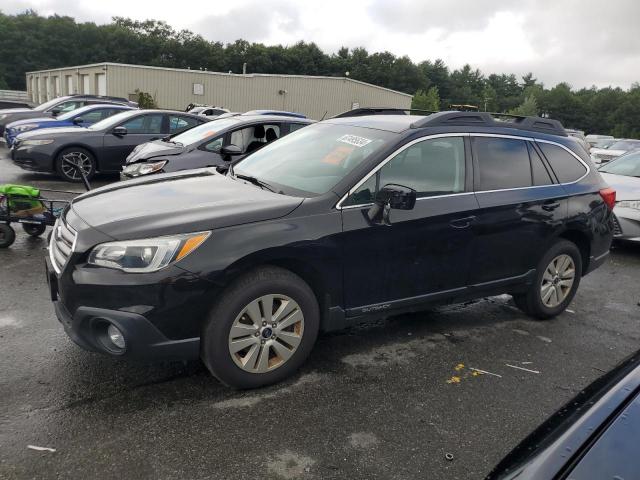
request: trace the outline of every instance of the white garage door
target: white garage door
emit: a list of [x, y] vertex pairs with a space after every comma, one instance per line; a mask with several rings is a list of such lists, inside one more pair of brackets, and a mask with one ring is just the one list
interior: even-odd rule
[[97, 92], [98, 95], [107, 95], [106, 80], [106, 74], [96, 74]]
[[89, 75], [81, 75], [82, 79], [82, 86], [83, 88], [82, 93], [85, 94], [90, 94], [90, 80]]
[[67, 75], [66, 78], [67, 87], [66, 94], [68, 94], [69, 95], [74, 93], [73, 84], [73, 78], [71, 75]]

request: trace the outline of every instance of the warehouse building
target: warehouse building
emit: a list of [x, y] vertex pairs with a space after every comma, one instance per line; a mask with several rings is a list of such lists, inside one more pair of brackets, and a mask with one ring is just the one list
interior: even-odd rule
[[257, 109], [273, 109], [299, 112], [317, 120], [325, 115], [330, 116], [351, 109], [365, 106], [410, 108], [412, 96], [407, 94], [344, 77], [332, 77], [266, 74], [239, 74], [109, 63], [87, 65], [29, 72], [26, 73], [27, 90], [30, 97], [37, 104], [59, 96], [71, 94], [93, 94], [123, 97], [137, 100], [137, 91], [151, 94], [159, 108], [183, 110], [190, 104], [209, 104], [240, 112]]

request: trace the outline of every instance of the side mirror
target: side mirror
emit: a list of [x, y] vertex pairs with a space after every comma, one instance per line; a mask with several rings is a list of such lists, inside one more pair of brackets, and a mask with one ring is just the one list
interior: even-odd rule
[[371, 222], [378, 223], [385, 225], [391, 225], [390, 218], [390, 209], [407, 210], [411, 210], [415, 207], [416, 199], [416, 191], [408, 187], [395, 184], [387, 184], [376, 193], [374, 204], [366, 214]]
[[79, 117], [77, 117], [73, 119], [72, 122], [74, 125], [81, 125], [83, 124], [83, 120]]
[[225, 160], [229, 161], [232, 159], [229, 157], [237, 156], [242, 154], [242, 149], [236, 145], [231, 144], [223, 147], [220, 149], [220, 153], [223, 157]]
[[61, 112], [62, 110], [58, 107], [54, 107], [50, 112], [54, 118], [55, 117], [58, 116]]
[[117, 126], [112, 130], [112, 134], [118, 136], [123, 136], [127, 135], [127, 128], [123, 126]]

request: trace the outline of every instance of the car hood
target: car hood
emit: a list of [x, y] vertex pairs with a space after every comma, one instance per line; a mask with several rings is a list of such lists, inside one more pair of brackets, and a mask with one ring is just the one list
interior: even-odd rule
[[7, 114], [30, 112], [32, 111], [32, 109], [26, 108], [14, 108], [10, 109], [0, 109], [0, 115]]
[[611, 186], [616, 192], [616, 201], [629, 200], [640, 200], [640, 178], [606, 173], [604, 172], [600, 172], [601, 175], [610, 187]]
[[37, 118], [32, 118], [19, 120], [12, 122], [7, 125], [7, 128], [14, 128], [19, 126], [33, 123], [37, 123], [46, 122], [53, 123], [59, 121], [49, 117], [35, 117]]
[[74, 213], [87, 224], [113, 239], [122, 240], [217, 229], [246, 223], [263, 221], [282, 217], [290, 213], [302, 203], [303, 199], [274, 193], [256, 186], [218, 174], [214, 169], [199, 169], [174, 173], [156, 175], [112, 184], [86, 193], [74, 199], [71, 205]]
[[615, 156], [619, 156], [626, 152], [626, 150], [613, 150], [597, 148], [592, 148], [590, 152], [593, 155], [600, 155]]
[[177, 155], [185, 151], [186, 147], [161, 141], [152, 141], [140, 145], [133, 150], [126, 160], [127, 164], [133, 163], [161, 156], [166, 156]]
[[84, 127], [74, 126], [66, 126], [68, 127], [49, 128], [39, 129], [32, 131], [28, 131], [20, 134], [20, 138], [23, 140], [34, 138], [42, 138], [56, 136], [63, 136], [67, 134], [71, 133], [75, 135], [82, 134], [86, 134], [92, 131]]

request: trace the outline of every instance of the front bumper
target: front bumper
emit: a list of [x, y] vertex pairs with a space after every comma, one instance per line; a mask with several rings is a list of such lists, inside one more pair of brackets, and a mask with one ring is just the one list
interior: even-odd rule
[[631, 211], [631, 209], [622, 209], [618, 208], [614, 210], [615, 217], [614, 221], [615, 226], [614, 239], [617, 240], [640, 242], [640, 211]]
[[53, 172], [53, 161], [50, 155], [44, 152], [41, 152], [31, 148], [20, 147], [16, 148], [15, 145], [11, 150], [11, 158], [14, 163], [21, 168], [26, 170], [44, 172]]
[[[152, 316], [121, 310], [113, 304], [106, 306], [94, 306], [98, 298], [111, 296], [109, 290], [114, 288], [121, 289], [121, 286], [113, 287], [106, 285], [76, 285], [69, 274], [56, 275], [49, 258], [46, 258], [46, 274], [56, 315], [68, 336], [82, 348], [112, 356], [151, 360], [186, 360], [199, 358], [200, 338], [191, 336], [184, 338], [168, 338], [151, 319], [157, 320], [158, 314], [152, 309], [148, 310]], [[126, 344], [124, 349], [117, 348], [110, 340], [106, 332], [110, 323], [116, 326], [122, 333]], [[172, 320], [177, 323], [188, 322], [186, 317], [174, 316]], [[120, 307], [125, 308], [126, 303], [121, 293], [115, 295], [121, 298]], [[85, 299], [80, 300], [77, 296], [78, 291], [83, 291]], [[134, 290], [136, 286], [129, 286], [128, 290]], [[160, 289], [167, 288], [160, 285]], [[77, 307], [79, 299], [81, 304]]]

